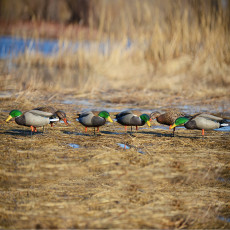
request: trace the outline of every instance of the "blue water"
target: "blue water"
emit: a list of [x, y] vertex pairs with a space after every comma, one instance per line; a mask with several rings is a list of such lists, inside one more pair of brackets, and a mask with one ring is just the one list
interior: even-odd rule
[[136, 149], [139, 153], [144, 154], [146, 153], [141, 149], [137, 149], [135, 148], [137, 147], [128, 145], [121, 143], [117, 143], [117, 145], [126, 150], [130, 149], [131, 147]]
[[77, 144], [70, 143], [69, 146], [73, 148], [78, 148], [81, 147]]
[[[91, 48], [96, 46], [101, 53], [105, 54], [111, 51], [112, 48], [116, 48], [117, 44], [113, 43], [112, 44], [109, 40], [105, 42], [98, 42], [100, 43], [86, 41], [80, 42], [70, 42], [72, 41], [65, 42], [67, 41], [60, 43], [60, 41], [58, 40], [54, 40], [42, 39], [38, 40], [30, 39], [26, 39], [14, 37], [6, 36], [1, 36], [0, 39], [0, 59], [12, 58], [24, 53], [27, 51], [32, 53], [36, 51], [41, 53], [45, 55], [52, 55], [58, 52], [67, 51], [72, 53], [77, 52], [80, 46], [89, 51], [90, 49]], [[125, 49], [129, 49], [131, 46], [131, 40], [128, 40], [126, 44]]]
[[228, 217], [218, 216], [218, 219], [226, 222], [230, 223], [230, 217]]
[[143, 150], [139, 149], [138, 148], [138, 152], [142, 154], [146, 154], [145, 153]]
[[217, 180], [224, 183], [230, 183], [230, 178], [226, 178], [218, 177]]
[[[59, 120], [61, 121], [59, 122], [64, 124], [64, 121], [63, 120]], [[68, 123], [71, 124], [71, 121], [68, 120]]]
[[58, 50], [58, 41], [56, 40], [37, 40], [17, 38], [9, 37], [0, 37], [0, 57], [1, 59], [10, 58], [18, 55], [25, 52], [26, 50], [33, 51], [39, 51], [46, 55], [57, 52]]
[[227, 127], [223, 127], [218, 129], [213, 129], [216, 131], [230, 132], [230, 126], [225, 126]]
[[126, 149], [130, 149], [130, 146], [126, 145], [127, 144], [117, 143], [121, 148]]

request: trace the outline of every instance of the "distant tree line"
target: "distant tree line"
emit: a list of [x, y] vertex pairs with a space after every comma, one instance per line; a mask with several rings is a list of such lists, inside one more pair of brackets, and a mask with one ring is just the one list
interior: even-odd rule
[[85, 0], [0, 0], [0, 20], [8, 22], [21, 21], [32, 21], [30, 20], [45, 21], [63, 23], [77, 23], [81, 24], [86, 25], [88, 24], [89, 12], [91, 7], [95, 1]]
[[[224, 8], [230, 20], [230, 0], [163, 0], [99, 0], [0, 0], [0, 20], [5, 22], [24, 21], [44, 21], [62, 23], [77, 23], [86, 26], [93, 21], [94, 26], [99, 25], [103, 7], [112, 8], [112, 17], [118, 18], [122, 9], [127, 9], [129, 13], [132, 12], [133, 18], [137, 17], [137, 13], [135, 7], [137, 1], [141, 4], [146, 3], [148, 4], [149, 8], [154, 8], [162, 6], [161, 9], [166, 7], [168, 5], [173, 5], [177, 8], [177, 3], [180, 2], [185, 5], [187, 5], [200, 20], [204, 12], [211, 14], [214, 17]], [[106, 12], [104, 20], [106, 21]]]

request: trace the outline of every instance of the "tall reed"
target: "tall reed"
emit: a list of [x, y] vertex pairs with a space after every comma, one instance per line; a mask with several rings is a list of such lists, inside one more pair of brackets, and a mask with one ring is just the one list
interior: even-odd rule
[[[201, 1], [197, 0], [189, 1], [178, 0], [174, 1], [143, 0], [111, 1], [101, 0], [92, 2], [92, 10], [89, 16], [89, 28], [80, 28], [76, 34], [76, 26], [69, 26], [59, 38], [60, 44], [65, 41], [68, 47], [55, 55], [47, 56], [37, 53], [36, 54], [26, 53], [16, 60], [18, 68], [23, 68], [20, 74], [16, 74], [20, 86], [21, 78], [26, 85], [28, 80], [34, 73], [34, 68], [42, 86], [52, 86], [57, 89], [61, 87], [74, 87], [81, 91], [103, 90], [107, 88], [160, 89], [175, 93], [201, 91], [208, 94], [229, 94], [230, 80], [230, 33], [229, 0], [225, 6], [222, 1]], [[88, 49], [81, 47], [77, 52], [73, 52], [68, 44], [70, 39], [74, 41], [90, 40], [94, 44]], [[100, 47], [103, 42], [105, 49], [102, 53]], [[143, 79], [149, 83], [143, 85]], [[36, 37], [40, 37], [38, 31]]]

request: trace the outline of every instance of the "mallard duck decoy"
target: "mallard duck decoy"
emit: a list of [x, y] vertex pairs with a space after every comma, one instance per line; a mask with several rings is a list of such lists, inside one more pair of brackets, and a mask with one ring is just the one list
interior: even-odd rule
[[136, 116], [138, 115], [133, 114], [133, 112], [129, 110], [125, 111], [124, 111], [116, 115], [115, 116], [118, 123], [125, 126], [125, 131], [127, 131], [127, 126], [131, 126], [131, 132], [132, 130], [132, 126], [136, 126], [136, 131], [138, 128], [138, 126], [142, 126], [146, 124], [150, 127], [151, 126], [150, 122], [150, 118], [149, 115], [145, 114], [140, 115], [140, 117]]
[[97, 127], [97, 131], [99, 131], [99, 127], [104, 125], [106, 122], [106, 118], [109, 122], [113, 122], [113, 121], [110, 116], [110, 115], [107, 111], [103, 111], [99, 112], [98, 116], [94, 115], [94, 113], [90, 111], [91, 112], [85, 112], [81, 114], [78, 114], [78, 119], [80, 123], [84, 126], [85, 126], [85, 132], [87, 132], [87, 127], [94, 127], [94, 135], [95, 133], [95, 127]]
[[33, 131], [37, 132], [37, 127], [40, 127], [48, 124], [51, 122], [55, 122], [59, 120], [58, 118], [52, 118], [49, 113], [37, 110], [31, 110], [24, 113], [18, 110], [12, 110], [9, 114], [8, 118], [6, 120], [7, 123], [10, 119], [15, 118], [15, 122], [19, 125], [27, 126], [31, 128], [31, 135]]
[[211, 130], [216, 129], [227, 126], [230, 126], [230, 121], [227, 120], [220, 117], [215, 116], [208, 114], [204, 114], [200, 113], [202, 114], [197, 114], [191, 117], [186, 116], [177, 118], [175, 122], [171, 127], [171, 129], [179, 125], [183, 125], [188, 129], [195, 129], [202, 130], [202, 136], [204, 136], [204, 131], [207, 130]]
[[[66, 114], [65, 112], [60, 110], [56, 110], [56, 109], [50, 106], [44, 106], [46, 107], [41, 107], [35, 108], [32, 110], [37, 110], [49, 113], [52, 115], [50, 116], [58, 117], [60, 122], [60, 120], [63, 120], [66, 125], [68, 125], [68, 123], [67, 119]], [[51, 124], [51, 127], [53, 127], [53, 124], [54, 122], [49, 123]]]
[[[162, 114], [160, 114], [157, 110], [156, 112], [152, 112], [150, 115], [150, 117], [152, 120], [156, 119], [158, 123], [170, 126], [171, 127], [174, 123], [177, 118], [183, 116], [185, 116], [185, 114], [177, 110], [170, 110]], [[174, 137], [175, 130], [175, 126], [173, 129], [173, 135]]]

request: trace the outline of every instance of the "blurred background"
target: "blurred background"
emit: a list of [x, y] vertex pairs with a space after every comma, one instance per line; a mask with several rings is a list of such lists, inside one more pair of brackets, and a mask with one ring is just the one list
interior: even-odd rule
[[113, 89], [131, 90], [158, 91], [187, 96], [218, 96], [229, 95], [230, 75], [230, 0], [224, 0], [134, 0], [7, 0], [0, 0], [0, 16], [1, 90], [32, 90], [36, 89], [53, 91], [63, 89], [76, 89], [80, 92], [103, 92]]

